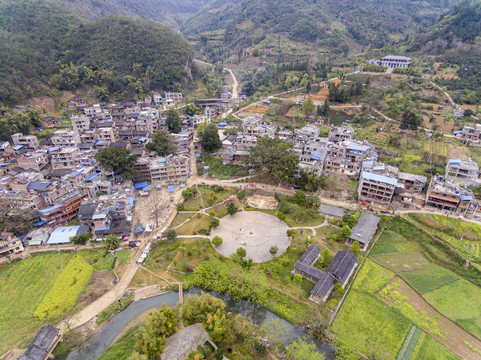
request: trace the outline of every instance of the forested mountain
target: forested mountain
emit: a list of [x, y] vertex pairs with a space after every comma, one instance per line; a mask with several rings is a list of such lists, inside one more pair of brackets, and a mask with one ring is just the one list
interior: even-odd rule
[[24, 100], [33, 94], [48, 92], [47, 83], [60, 89], [72, 90], [85, 85], [94, 86], [105, 98], [109, 92], [117, 92], [122, 89], [132, 95], [154, 88], [175, 89], [186, 79], [193, 54], [186, 40], [179, 34], [162, 25], [149, 21], [118, 16], [109, 16], [93, 21], [89, 21], [71, 12], [69, 8], [54, 0], [2, 0], [0, 4], [0, 104], [12, 104]]
[[197, 12], [205, 2], [207, 0], [55, 0], [59, 3], [68, 7], [71, 11], [91, 20], [111, 14], [133, 17], [137, 17], [158, 22], [175, 29], [179, 29], [181, 24]]
[[[211, 30], [217, 30], [226, 24], [225, 41], [228, 46], [247, 47], [262, 41], [267, 35], [278, 34], [288, 34], [289, 38], [294, 41], [311, 43], [319, 41], [321, 46], [338, 46], [344, 44], [350, 46], [353, 42], [363, 46], [381, 47], [395, 41], [404, 40], [406, 35], [413, 34], [421, 27], [429, 24], [449, 9], [455, 0], [413, 0], [407, 1], [389, 0], [233, 0], [222, 2], [218, 0], [209, 0], [195, 16], [181, 28], [187, 34], [193, 34]], [[219, 4], [225, 4], [218, 11]]]
[[416, 37], [411, 42], [410, 50], [421, 50], [432, 53], [441, 53], [448, 49], [461, 46], [463, 44], [474, 44], [476, 39], [481, 36], [481, 0], [466, 0], [455, 4], [451, 10], [445, 15], [440, 17], [432, 24]]

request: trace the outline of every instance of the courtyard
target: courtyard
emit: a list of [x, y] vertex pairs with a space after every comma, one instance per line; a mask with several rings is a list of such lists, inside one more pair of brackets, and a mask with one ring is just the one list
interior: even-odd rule
[[217, 252], [226, 257], [236, 252], [238, 248], [242, 247], [247, 251], [246, 259], [251, 258], [255, 264], [267, 261], [274, 258], [269, 251], [272, 246], [278, 246], [278, 251], [275, 257], [282, 255], [290, 245], [290, 240], [287, 235], [288, 225], [274, 216], [263, 212], [251, 211], [241, 211], [232, 216], [227, 216], [221, 219], [220, 225], [211, 231], [211, 239], [215, 236], [220, 236], [223, 240], [223, 244], [216, 249]]

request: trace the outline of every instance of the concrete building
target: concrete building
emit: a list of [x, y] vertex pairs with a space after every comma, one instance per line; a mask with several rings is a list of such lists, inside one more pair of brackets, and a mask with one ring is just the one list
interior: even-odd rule
[[468, 161], [457, 159], [449, 159], [446, 166], [446, 170], [445, 177], [453, 181], [458, 182], [462, 184], [475, 184], [479, 176], [479, 168], [478, 164], [471, 159], [467, 160]]
[[175, 156], [171, 155], [165, 158], [158, 158], [151, 161], [150, 168], [150, 176], [151, 180], [155, 183], [166, 184], [174, 184], [182, 182], [187, 180], [190, 174], [190, 158], [186, 156]]
[[27, 148], [34, 149], [36, 150], [39, 147], [39, 143], [37, 137], [32, 135], [24, 135], [20, 133], [16, 133], [11, 136], [13, 144], [17, 146], [21, 145]]
[[328, 153], [325, 160], [324, 170], [330, 172], [334, 172], [350, 176], [359, 176], [364, 161], [373, 160], [377, 157], [373, 153], [373, 147], [369, 143], [352, 140], [347, 140], [342, 142], [332, 144], [328, 149]]
[[434, 176], [427, 191], [426, 198], [426, 205], [433, 207], [439, 210], [444, 210], [456, 213], [464, 214], [468, 215], [473, 214], [477, 211], [478, 203], [472, 191], [466, 187], [462, 187], [450, 180], [440, 176]]
[[329, 141], [337, 143], [340, 142], [347, 140], [354, 139], [354, 129], [350, 126], [339, 126], [339, 127], [332, 125], [330, 129], [328, 137]]
[[10, 255], [14, 255], [20, 253], [24, 251], [24, 247], [20, 239], [13, 235], [13, 233], [5, 232], [7, 233], [4, 233], [0, 234], [0, 258]]
[[78, 132], [71, 130], [57, 130], [51, 138], [52, 143], [57, 147], [78, 147], [76, 146], [81, 143], [80, 138]]
[[404, 56], [389, 55], [384, 57], [383, 57], [381, 61], [381, 65], [388, 68], [405, 68], [409, 66], [410, 64], [411, 58]]
[[473, 125], [464, 125], [462, 131], [461, 131], [454, 132], [456, 136], [461, 138], [461, 141], [466, 144], [470, 144], [472, 146], [480, 146], [481, 144], [481, 124], [477, 124]]
[[26, 169], [32, 169], [36, 170], [41, 171], [47, 168], [50, 164], [49, 158], [47, 152], [43, 150], [38, 150], [32, 153], [26, 153], [18, 157], [17, 158], [17, 162], [19, 167]]
[[53, 169], [72, 168], [76, 166], [76, 158], [79, 153], [79, 149], [72, 147], [68, 147], [60, 150], [52, 154], [51, 163]]
[[165, 92], [165, 99], [169, 102], [178, 103], [182, 102], [183, 97], [181, 93], [177, 92]]
[[358, 195], [359, 199], [367, 201], [386, 204], [391, 203], [398, 183], [398, 169], [394, 167], [380, 163], [378, 163], [371, 161], [367, 161], [363, 163], [358, 186]]
[[75, 115], [70, 118], [73, 130], [79, 132], [83, 131], [84, 130], [88, 130], [90, 127], [90, 119], [88, 116], [82, 115]]

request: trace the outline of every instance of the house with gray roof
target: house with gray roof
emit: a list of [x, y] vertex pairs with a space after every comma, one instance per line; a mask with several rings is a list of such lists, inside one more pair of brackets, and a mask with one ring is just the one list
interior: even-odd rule
[[320, 255], [320, 248], [312, 244], [295, 264], [293, 272], [301, 275], [306, 279], [316, 284], [311, 291], [310, 300], [315, 302], [326, 301], [333, 289], [336, 283], [340, 283], [344, 287], [347, 283], [354, 270], [357, 262], [357, 258], [351, 250], [341, 250], [336, 254], [325, 271], [315, 267], [314, 266]]
[[161, 360], [184, 360], [188, 358], [189, 353], [196, 350], [198, 346], [202, 346], [207, 342], [211, 344], [215, 350], [216, 346], [211, 340], [206, 330], [202, 326], [202, 324], [198, 323], [186, 327], [181, 330], [170, 337], [169, 338], [163, 352], [160, 357]]
[[359, 218], [357, 225], [352, 228], [352, 234], [348, 238], [346, 244], [352, 245], [354, 241], [358, 241], [360, 245], [360, 249], [364, 251], [366, 250], [371, 240], [377, 229], [380, 219], [380, 218], [371, 214], [367, 213], [363, 213]]
[[320, 215], [327, 216], [333, 218], [342, 218], [345, 214], [345, 210], [341, 208], [328, 205], [324, 204], [321, 204], [319, 208], [318, 212]]
[[44, 360], [48, 359], [51, 353], [61, 339], [61, 335], [59, 329], [49, 324], [42, 327], [30, 344], [28, 345], [27, 349], [24, 354], [20, 356], [18, 360]]

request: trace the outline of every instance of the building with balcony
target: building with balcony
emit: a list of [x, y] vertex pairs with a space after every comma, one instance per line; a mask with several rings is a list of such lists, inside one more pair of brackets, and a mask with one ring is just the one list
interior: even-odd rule
[[446, 166], [446, 170], [445, 177], [448, 179], [461, 184], [475, 184], [479, 177], [479, 168], [478, 164], [471, 159], [467, 160], [468, 161], [457, 159], [449, 159]]

